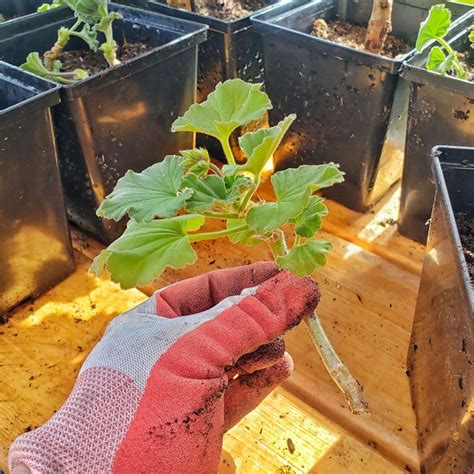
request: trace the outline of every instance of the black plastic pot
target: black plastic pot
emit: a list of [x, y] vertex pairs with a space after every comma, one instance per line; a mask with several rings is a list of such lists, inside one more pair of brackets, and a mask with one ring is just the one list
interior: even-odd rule
[[[144, 41], [154, 46], [151, 51], [73, 85], [62, 87], [62, 103], [53, 109], [63, 183], [65, 190], [69, 217], [78, 225], [107, 244], [122, 232], [124, 224], [100, 219], [95, 214], [98, 205], [107, 194], [111, 192], [117, 181], [128, 169], [140, 171], [168, 155], [193, 146], [194, 138], [192, 133], [173, 134], [170, 130], [172, 122], [186, 111], [195, 100], [197, 68], [197, 45], [205, 40], [207, 27], [154, 13], [112, 4], [111, 8], [122, 13], [124, 19], [114, 22], [115, 39], [119, 42], [131, 42]], [[0, 58], [19, 65], [30, 51], [46, 51], [54, 42], [58, 28], [73, 21], [71, 11], [65, 10], [60, 12], [56, 11], [0, 27]], [[69, 49], [84, 49], [84, 43], [72, 41]]]
[[467, 3], [459, 3], [455, 1], [425, 0], [394, 0], [398, 3], [409, 5], [428, 10], [433, 6], [441, 3], [445, 5], [449, 8], [452, 14], [452, 18], [456, 18], [466, 13], [473, 8], [472, 5], [468, 5]]
[[434, 149], [433, 171], [436, 190], [422, 275], [413, 326], [411, 346], [408, 362], [412, 393], [417, 420], [418, 444], [422, 473], [472, 472], [472, 456], [474, 452], [473, 422], [471, 410], [474, 393], [474, 283], [470, 278], [462, 250], [456, 218], [459, 213], [474, 219], [474, 148], [439, 147]]
[[60, 181], [50, 108], [59, 103], [59, 88], [53, 84], [26, 73], [0, 61], [0, 260], [1, 264], [0, 279], [0, 316], [27, 298], [36, 296], [56, 284], [73, 271], [74, 263]]
[[27, 15], [36, 14], [38, 7], [47, 2], [43, 0], [0, 0], [0, 14], [3, 18], [3, 21], [10, 21], [20, 17], [23, 17]]
[[[355, 210], [365, 211], [400, 177], [403, 146], [400, 135], [404, 135], [404, 123], [405, 91], [401, 85], [393, 111], [392, 107], [398, 82], [398, 73], [402, 62], [346, 47], [310, 35], [315, 19], [346, 20], [355, 24], [366, 25], [371, 14], [372, 0], [353, 2], [333, 0], [315, 0], [282, 15], [274, 15], [270, 12], [252, 17], [257, 29], [263, 34], [266, 82], [266, 86], [274, 106], [269, 116], [274, 123], [293, 111], [298, 116], [275, 159], [278, 169], [308, 163], [338, 162], [346, 175], [345, 183], [329, 190], [326, 195]], [[393, 11], [393, 32], [414, 44], [420, 22], [427, 14], [426, 10], [395, 3]], [[382, 153], [390, 120], [394, 126], [392, 144]]]
[[[168, 6], [166, 3], [153, 0], [119, 0], [119, 3], [135, 6], [179, 18], [204, 24], [209, 26], [207, 41], [199, 46], [198, 87], [197, 99], [200, 102], [206, 99], [209, 93], [213, 91], [218, 83], [228, 79], [239, 78], [254, 83], [263, 82], [264, 78], [263, 67], [263, 48], [261, 36], [253, 29], [250, 19], [251, 15], [235, 20], [223, 20], [194, 13]], [[309, 0], [288, 0], [281, 2], [277, 0], [265, 0], [267, 6], [255, 12], [282, 11], [291, 8], [290, 5], [307, 2]], [[221, 147], [215, 139], [199, 135], [197, 139], [199, 145], [208, 148], [214, 157], [223, 158]], [[238, 152], [237, 136], [231, 139], [234, 152]]]
[[[422, 243], [426, 242], [428, 228], [426, 224], [431, 212], [434, 195], [434, 187], [430, 166], [431, 148], [437, 144], [444, 143], [449, 145], [474, 146], [474, 84], [463, 80], [430, 72], [423, 68], [430, 47], [404, 64], [402, 74], [410, 83], [410, 97], [404, 170], [403, 174], [399, 221], [399, 229], [401, 233]], [[468, 47], [468, 29], [474, 20], [474, 11], [453, 23], [450, 42], [457, 51], [465, 51]]]

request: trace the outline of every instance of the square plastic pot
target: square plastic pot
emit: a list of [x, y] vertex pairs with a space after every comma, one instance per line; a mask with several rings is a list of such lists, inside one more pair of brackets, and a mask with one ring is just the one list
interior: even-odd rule
[[448, 8], [449, 8], [452, 14], [452, 18], [457, 18], [468, 12], [472, 7], [472, 5], [468, 5], [467, 2], [470, 0], [466, 0], [466, 3], [460, 3], [456, 1], [424, 0], [396, 0], [397, 4], [398, 3], [409, 5], [428, 10], [433, 6], [439, 4], [444, 4]]
[[[114, 22], [114, 33], [117, 41], [139, 42], [144, 41], [154, 46], [149, 52], [74, 84], [61, 87], [62, 102], [54, 108], [54, 121], [58, 145], [62, 178], [66, 196], [69, 217], [80, 227], [106, 244], [123, 232], [124, 224], [97, 218], [95, 211], [105, 196], [111, 192], [117, 181], [129, 169], [140, 171], [170, 154], [194, 146], [194, 136], [190, 133], [173, 134], [170, 130], [172, 122], [186, 111], [195, 100], [197, 69], [197, 45], [205, 40], [207, 27], [158, 14], [128, 7], [112, 4], [110, 8], [123, 14], [123, 19]], [[44, 52], [54, 43], [59, 26], [71, 24], [74, 20], [70, 10], [55, 11], [0, 27], [0, 58], [15, 64], [21, 64], [30, 51]], [[76, 39], [69, 44], [69, 49], [83, 49], [85, 45]]]
[[44, 3], [49, 3], [43, 0], [4, 0], [0, 2], [0, 13], [5, 21], [13, 21], [19, 18], [24, 16], [37, 14], [37, 9]]
[[[284, 14], [274, 15], [270, 12], [252, 17], [257, 29], [263, 35], [266, 87], [275, 108], [270, 113], [271, 122], [275, 123], [290, 113], [297, 113], [297, 118], [275, 158], [277, 169], [304, 164], [338, 162], [346, 174], [344, 183], [328, 190], [327, 196], [358, 212], [370, 208], [400, 176], [404, 144], [407, 92], [403, 84], [399, 85], [398, 74], [403, 62], [346, 47], [311, 35], [314, 21], [319, 18], [347, 20], [354, 24], [366, 26], [371, 12], [372, 0], [354, 2], [331, 0], [315, 0]], [[395, 3], [393, 11], [393, 32], [414, 45], [420, 21], [427, 15], [426, 10]], [[404, 58], [411, 57], [411, 51]]]
[[[254, 29], [250, 19], [251, 15], [234, 20], [224, 20], [187, 11], [168, 6], [165, 1], [161, 2], [154, 0], [119, 0], [119, 3], [135, 6], [179, 18], [201, 23], [209, 27], [207, 41], [199, 45], [197, 98], [198, 102], [204, 101], [217, 84], [228, 79], [239, 78], [246, 81], [257, 83], [264, 81], [263, 63], [263, 48], [261, 36]], [[197, 135], [198, 145], [208, 148], [213, 157], [225, 160], [220, 144], [214, 138]], [[309, 0], [288, 0], [281, 2], [277, 0], [266, 0], [267, 6], [255, 12], [284, 11], [291, 5], [307, 2]], [[237, 137], [233, 136], [230, 141], [235, 154], [239, 152]]]
[[474, 148], [438, 147], [433, 150], [433, 173], [436, 192], [432, 211], [426, 252], [414, 320], [408, 363], [415, 411], [417, 419], [418, 443], [422, 473], [472, 472], [472, 454], [474, 450], [474, 440], [472, 436], [472, 402], [474, 395], [474, 373], [472, 364], [474, 360], [474, 282], [470, 279], [456, 221], [456, 214], [461, 213], [474, 219]]
[[[428, 230], [427, 222], [430, 216], [434, 195], [434, 187], [431, 169], [431, 149], [436, 145], [442, 143], [449, 145], [470, 146], [474, 145], [474, 83], [447, 76], [443, 76], [423, 69], [430, 47], [426, 49], [405, 64], [402, 73], [403, 77], [410, 82], [410, 95], [404, 169], [403, 171], [399, 223], [399, 229], [402, 234], [422, 243], [426, 242]], [[474, 20], [474, 9], [468, 14], [458, 19], [452, 26], [450, 43], [457, 51], [465, 51], [468, 47], [468, 29]]]
[[50, 108], [59, 103], [59, 89], [56, 85], [35, 77], [0, 61], [0, 260], [2, 268], [0, 274], [0, 316], [30, 297], [34, 297], [58, 283], [74, 270], [74, 261], [67, 223], [58, 165]]

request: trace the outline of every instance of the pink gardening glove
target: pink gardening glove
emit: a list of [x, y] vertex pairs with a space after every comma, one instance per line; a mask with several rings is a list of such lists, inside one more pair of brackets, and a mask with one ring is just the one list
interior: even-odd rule
[[113, 472], [154, 474], [215, 473], [218, 467], [222, 444], [223, 433], [259, 404], [274, 388], [288, 377], [292, 370], [292, 362], [279, 336], [313, 312], [319, 300], [318, 286], [309, 278], [299, 278], [287, 272], [280, 272], [273, 263], [268, 262], [213, 272], [178, 283], [156, 293], [142, 304], [114, 319], [83, 365], [72, 393], [58, 412], [43, 426], [18, 438], [10, 448], [10, 469], [27, 466], [33, 473], [99, 473]]

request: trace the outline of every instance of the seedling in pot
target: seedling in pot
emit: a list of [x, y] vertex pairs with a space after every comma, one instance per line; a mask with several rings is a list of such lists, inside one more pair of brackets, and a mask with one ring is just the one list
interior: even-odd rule
[[[352, 38], [348, 38], [351, 45], [375, 54], [385, 54], [384, 50], [389, 33], [392, 31], [392, 18], [393, 0], [374, 0], [372, 11], [365, 34], [364, 40], [360, 41], [358, 37], [360, 33], [356, 30], [362, 30], [362, 27], [353, 26], [355, 33]], [[313, 34], [323, 38], [327, 38], [329, 27], [324, 19], [317, 19], [314, 24]], [[343, 29], [346, 29], [350, 25], [345, 22], [334, 22], [344, 24]], [[398, 40], [403, 47], [404, 45], [402, 41]], [[346, 44], [342, 40], [341, 44]]]
[[[453, 72], [456, 77], [465, 80], [469, 80], [469, 73], [462, 64], [459, 59], [459, 54], [450, 46], [448, 42], [444, 39], [448, 31], [451, 24], [451, 11], [443, 5], [439, 4], [432, 7], [426, 20], [421, 23], [416, 44], [417, 51], [420, 51], [429, 42], [439, 43], [431, 47], [426, 64], [426, 69], [444, 75]], [[470, 35], [470, 40], [473, 41], [473, 31]]]
[[[162, 162], [153, 165], [140, 173], [129, 171], [118, 182], [114, 190], [103, 202], [96, 213], [100, 216], [118, 221], [127, 215], [130, 219], [124, 234], [98, 255], [90, 269], [99, 274], [107, 268], [113, 280], [125, 288], [147, 284], [167, 267], [180, 268], [195, 263], [197, 256], [192, 244], [199, 241], [227, 238], [232, 242], [251, 246], [263, 243], [269, 245], [277, 265], [300, 276], [309, 275], [326, 263], [326, 255], [331, 251], [331, 242], [315, 238], [328, 211], [323, 199], [314, 192], [343, 181], [343, 174], [335, 164], [307, 165], [276, 172], [271, 179], [276, 198], [275, 202], [253, 201], [266, 164], [271, 160], [282, 139], [296, 117], [290, 114], [274, 127], [246, 133], [238, 140], [246, 159], [245, 163], [237, 164], [228, 140], [236, 129], [259, 119], [272, 107], [269, 97], [261, 89], [261, 84], [249, 84], [237, 78], [219, 84], [203, 103], [192, 105], [188, 111], [173, 123], [172, 131], [205, 133], [216, 138], [221, 144], [228, 162], [222, 169], [214, 165], [205, 149], [184, 150], [180, 155], [166, 156]], [[328, 340], [315, 313], [308, 323], [314, 341], [329, 371], [346, 396], [354, 413], [367, 413], [367, 405], [363, 398], [361, 387], [341, 362]], [[225, 229], [211, 231], [199, 231], [208, 220], [224, 220]], [[290, 226], [294, 235], [294, 244], [289, 248], [284, 228]]]
[[[38, 10], [44, 11], [64, 5], [73, 10], [76, 21], [71, 27], [61, 27], [58, 31], [57, 40], [50, 50], [45, 52], [42, 60], [38, 52], [32, 52], [28, 55], [25, 63], [21, 65], [22, 68], [37, 75], [60, 83], [69, 84], [88, 77], [88, 72], [83, 69], [76, 69], [70, 72], [61, 72], [62, 65], [59, 57], [72, 37], [77, 37], [84, 41], [93, 52], [101, 50], [109, 66], [115, 66], [121, 63], [117, 58], [117, 44], [113, 37], [112, 23], [115, 19], [122, 18], [118, 12], [108, 12], [108, 0], [56, 0], [51, 4], [43, 4]], [[101, 43], [99, 39], [100, 34], [106, 39]]]

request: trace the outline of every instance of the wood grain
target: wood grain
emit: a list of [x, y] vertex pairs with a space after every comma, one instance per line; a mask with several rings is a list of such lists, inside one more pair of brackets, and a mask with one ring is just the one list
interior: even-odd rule
[[[145, 295], [137, 290], [122, 291], [117, 285], [86, 273], [90, 260], [78, 255], [77, 270], [73, 275], [52, 290], [36, 300], [17, 309], [10, 320], [1, 328], [0, 363], [0, 469], [6, 470], [6, 459], [8, 448], [15, 437], [42, 424], [60, 407], [71, 390], [81, 364], [112, 318], [144, 299]], [[225, 436], [223, 454], [219, 470], [220, 474], [273, 472], [280, 473], [397, 473], [402, 471], [364, 443], [283, 389], [278, 389], [258, 408]]]
[[[318, 314], [337, 351], [363, 385], [372, 413], [371, 418], [358, 418], [350, 414], [341, 395], [326, 372], [303, 327], [298, 328], [286, 336], [287, 345], [295, 360], [295, 373], [284, 387], [294, 395], [279, 395], [264, 404], [259, 412], [260, 421], [254, 420], [248, 429], [241, 426], [226, 437], [226, 448], [239, 472], [396, 472], [395, 466], [379, 464], [380, 459], [369, 445], [402, 468], [408, 466], [415, 472], [417, 464], [415, 421], [411, 403], [405, 365], [415, 301], [419, 281], [418, 272], [420, 248], [413, 247], [413, 255], [409, 254], [412, 243], [400, 237], [387, 238], [383, 244], [373, 244], [381, 234], [370, 243], [370, 231], [360, 236], [363, 225], [372, 219], [343, 209], [338, 215], [338, 204], [328, 203], [335, 216], [320, 237], [332, 241], [334, 248], [327, 265], [315, 274], [323, 295]], [[35, 302], [33, 307], [25, 306], [17, 311], [9, 324], [4, 326], [0, 354], [3, 360], [0, 370], [2, 389], [2, 419], [0, 427], [0, 467], [4, 462], [6, 449], [13, 438], [29, 427], [33, 428], [49, 417], [62, 402], [71, 388], [79, 366], [111, 317], [144, 298], [138, 290], [123, 292], [115, 285], [86, 274], [87, 263], [82, 259], [78, 269], [71, 278]], [[228, 244], [226, 239], [196, 244], [199, 259], [194, 266], [179, 270], [168, 270], [142, 291], [149, 294], [157, 288], [210, 270], [248, 264], [254, 261], [270, 259], [270, 252], [265, 246], [247, 247]], [[324, 444], [312, 428], [306, 433], [295, 435], [304, 419], [296, 417], [289, 425], [280, 425], [276, 415], [289, 405], [300, 407], [306, 418], [342, 427], [340, 441], [323, 456]], [[275, 439], [275, 446], [258, 436], [263, 421], [281, 436], [300, 436], [309, 454], [296, 462]], [[74, 230], [74, 246], [90, 260], [104, 247]], [[230, 457], [224, 459], [221, 469], [233, 469]], [[24, 322], [38, 319], [42, 320], [30, 327]], [[213, 223], [214, 229], [221, 225], [218, 221]], [[315, 464], [309, 467], [311, 457]]]

